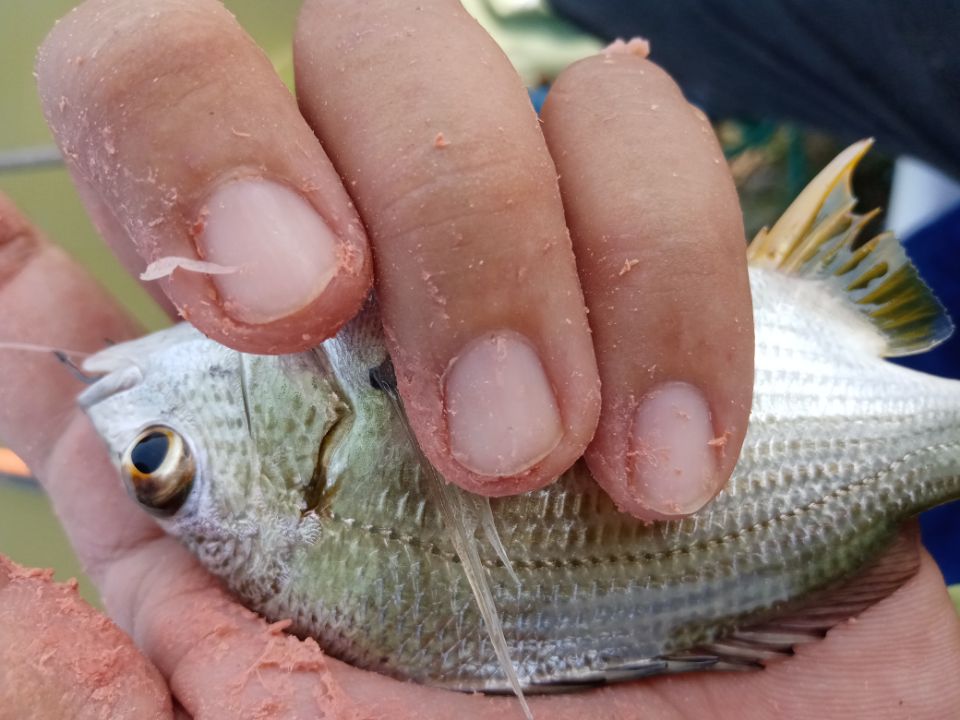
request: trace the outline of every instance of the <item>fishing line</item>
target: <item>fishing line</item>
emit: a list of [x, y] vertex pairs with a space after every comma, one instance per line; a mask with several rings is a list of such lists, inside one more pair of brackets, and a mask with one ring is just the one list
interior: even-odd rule
[[66, 357], [89, 358], [93, 353], [82, 351], [78, 351], [37, 344], [16, 342], [8, 342], [0, 341], [0, 350], [5, 350], [29, 352], [49, 353], [58, 354]]
[[0, 350], [23, 352], [50, 353], [71, 372], [74, 378], [87, 385], [93, 385], [100, 377], [86, 373], [72, 360], [71, 356], [79, 358], [89, 357], [92, 353], [60, 349], [48, 346], [14, 342], [0, 342]]

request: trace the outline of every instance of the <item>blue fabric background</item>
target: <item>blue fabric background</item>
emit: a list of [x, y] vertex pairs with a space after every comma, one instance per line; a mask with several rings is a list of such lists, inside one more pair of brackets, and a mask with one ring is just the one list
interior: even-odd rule
[[[950, 211], [906, 239], [904, 244], [921, 275], [947, 308], [955, 323], [960, 319], [960, 203]], [[921, 521], [924, 542], [937, 561], [949, 585], [960, 581], [960, 501], [923, 514]], [[930, 352], [897, 360], [902, 365], [940, 376], [960, 378], [960, 333], [956, 332], [950, 339]]]

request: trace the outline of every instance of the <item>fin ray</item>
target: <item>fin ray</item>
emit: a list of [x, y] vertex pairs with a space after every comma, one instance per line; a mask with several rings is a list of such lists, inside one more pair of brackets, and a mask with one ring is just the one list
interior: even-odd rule
[[873, 142], [866, 139], [847, 148], [811, 181], [771, 229], [762, 229], [747, 249], [750, 264], [788, 274], [824, 282], [834, 295], [854, 309], [857, 316], [883, 339], [881, 355], [902, 356], [926, 351], [947, 339], [953, 331], [953, 325], [944, 308], [924, 283], [893, 233], [883, 232], [858, 246], [862, 230], [877, 214], [877, 210], [862, 214], [853, 211], [857, 201], [851, 186], [852, 172]]
[[890, 595], [916, 574], [920, 560], [917, 531], [910, 530], [898, 533], [891, 546], [864, 569], [852, 577], [816, 592], [803, 600], [801, 604], [779, 616], [761, 623], [736, 630], [729, 636], [695, 650], [699, 653], [715, 657], [716, 664], [706, 669], [723, 669], [724, 664], [730, 662], [747, 662], [762, 667], [771, 662], [793, 655], [795, 646], [822, 639], [834, 627], [849, 620]]
[[388, 357], [373, 373], [379, 388], [385, 392], [398, 415], [411, 444], [420, 456], [420, 467], [428, 476], [445, 525], [475, 599], [496, 656], [526, 719], [533, 720], [533, 716], [525, 697], [523, 687], [511, 659], [487, 573], [481, 561], [476, 534], [479, 525], [513, 579], [517, 578], [497, 531], [488, 498], [477, 498], [446, 482], [423, 454], [404, 412], [391, 361]]

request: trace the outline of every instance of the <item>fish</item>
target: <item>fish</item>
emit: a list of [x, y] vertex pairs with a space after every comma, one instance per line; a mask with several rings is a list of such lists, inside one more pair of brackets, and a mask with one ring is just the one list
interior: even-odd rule
[[919, 551], [904, 523], [923, 510], [960, 497], [960, 382], [916, 373], [885, 358], [925, 351], [951, 335], [953, 324], [891, 233], [862, 238], [873, 213], [857, 214], [850, 176], [871, 143], [863, 140], [840, 153], [809, 185], [771, 228], [763, 230], [747, 248], [756, 340], [754, 397], [746, 437], [731, 479], [711, 504], [689, 518], [650, 523], [621, 512], [593, 479], [583, 459], [540, 491], [483, 500], [446, 485], [422, 455], [406, 421], [373, 301], [337, 335], [310, 351], [284, 356], [247, 355], [218, 345], [185, 323], [102, 351], [85, 360], [83, 370], [99, 377], [78, 399], [102, 439], [133, 501], [180, 541], [247, 606], [271, 621], [291, 620], [290, 632], [315, 638], [327, 653], [362, 668], [450, 690], [530, 693], [566, 691], [665, 673], [762, 669], [895, 591], [917, 571]]

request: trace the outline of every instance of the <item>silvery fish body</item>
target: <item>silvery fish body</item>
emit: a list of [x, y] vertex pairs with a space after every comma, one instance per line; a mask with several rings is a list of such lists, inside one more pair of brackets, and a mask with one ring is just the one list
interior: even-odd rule
[[[880, 358], [888, 339], [820, 278], [754, 266], [750, 271], [756, 327], [756, 380], [748, 432], [735, 472], [723, 492], [705, 509], [687, 520], [645, 524], [619, 512], [580, 462], [553, 484], [532, 494], [491, 500], [494, 521], [519, 584], [487, 542], [477, 542], [513, 665], [524, 689], [536, 690], [623, 679], [659, 672], [752, 663], [778, 647], [795, 642], [816, 623], [776, 626], [775, 621], [860, 572], [893, 542], [904, 519], [960, 495], [960, 384], [906, 370]], [[184, 325], [106, 350], [87, 365], [107, 374], [80, 399], [119, 464], [144, 428], [166, 426], [182, 438], [191, 456], [192, 482], [181, 504], [158, 520], [249, 606], [272, 620], [292, 618], [294, 632], [315, 637], [328, 652], [358, 666], [425, 683], [463, 690], [511, 690], [442, 517], [425, 466], [393, 401], [370, 375], [387, 358], [374, 309], [369, 309], [337, 336], [310, 353], [277, 357], [245, 355], [223, 348]], [[820, 204], [814, 214], [817, 223], [829, 209]]]

